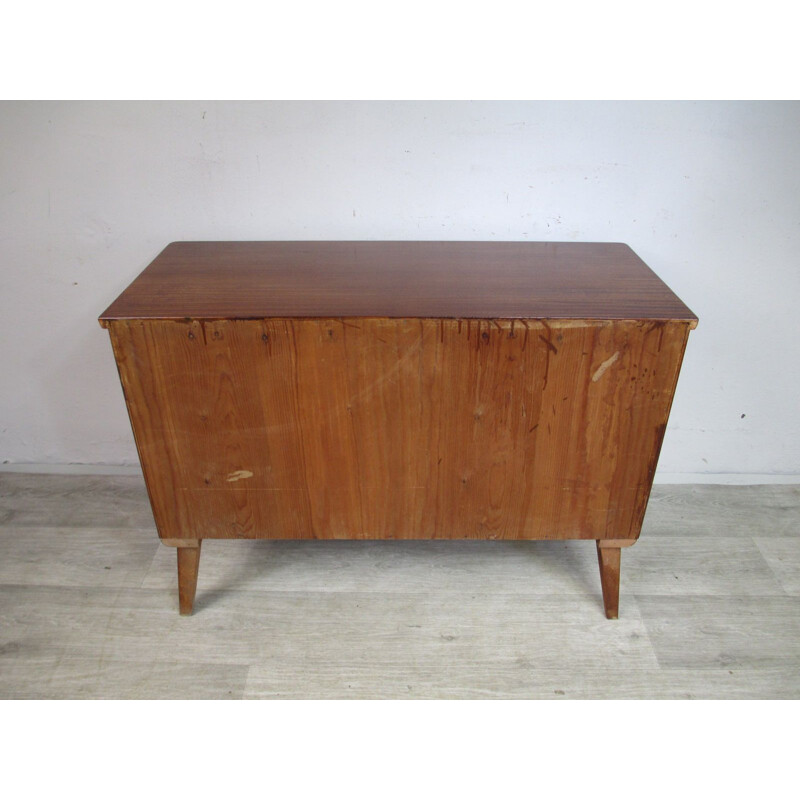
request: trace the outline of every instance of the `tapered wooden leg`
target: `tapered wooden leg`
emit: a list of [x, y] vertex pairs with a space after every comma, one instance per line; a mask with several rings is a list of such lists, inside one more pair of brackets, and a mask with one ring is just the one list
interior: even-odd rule
[[596, 544], [599, 564], [603, 598], [607, 619], [618, 619], [621, 554], [620, 547], [611, 546], [599, 539]]
[[179, 606], [181, 615], [191, 615], [196, 592], [201, 544], [201, 540], [197, 540], [196, 546], [177, 546], [178, 585], [179, 591]]

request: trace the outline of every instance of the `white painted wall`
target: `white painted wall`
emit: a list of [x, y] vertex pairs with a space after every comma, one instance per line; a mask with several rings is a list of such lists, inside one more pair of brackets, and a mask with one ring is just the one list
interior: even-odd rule
[[800, 104], [767, 102], [417, 103], [5, 103], [0, 106], [0, 460], [11, 464], [136, 464], [136, 455], [107, 335], [96, 323], [96, 317], [168, 241], [194, 239], [448, 239], [620, 241], [628, 242], [702, 319], [690, 340], [660, 464], [660, 473], [800, 473], [800, 325]]

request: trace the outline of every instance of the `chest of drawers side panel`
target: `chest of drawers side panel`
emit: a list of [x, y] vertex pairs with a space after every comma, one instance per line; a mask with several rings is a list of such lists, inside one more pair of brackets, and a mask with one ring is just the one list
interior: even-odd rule
[[640, 526], [689, 328], [687, 322], [484, 320], [352, 318], [191, 321], [118, 320], [109, 325], [131, 420], [160, 535], [164, 538], [636, 538]]
[[631, 382], [634, 386], [632, 395], [620, 411], [626, 418], [620, 429], [619, 456], [616, 463], [613, 484], [617, 488], [608, 506], [606, 521], [607, 537], [625, 540], [638, 539], [642, 526], [673, 401], [688, 338], [693, 323], [672, 322], [663, 327], [653, 329], [650, 335], [640, 338], [633, 354], [636, 360], [632, 364]]
[[185, 506], [176, 501], [179, 496], [179, 477], [175, 469], [174, 433], [171, 428], [169, 409], [164, 400], [164, 377], [158, 368], [158, 358], [151, 355], [154, 347], [146, 341], [150, 327], [134, 321], [112, 321], [104, 324], [108, 330], [142, 471], [159, 538], [182, 538], [189, 529], [190, 519]]

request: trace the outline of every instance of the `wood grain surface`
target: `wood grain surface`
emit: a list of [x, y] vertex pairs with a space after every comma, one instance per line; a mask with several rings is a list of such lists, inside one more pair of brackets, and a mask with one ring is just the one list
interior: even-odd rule
[[194, 546], [181, 546], [176, 548], [178, 575], [179, 599], [179, 610], [182, 615], [191, 614], [197, 586], [199, 563], [202, 541], [198, 540]]
[[159, 533], [165, 539], [246, 538], [338, 538], [637, 539], [690, 325], [684, 321], [581, 322], [575, 321], [353, 319], [112, 321], [110, 332]]
[[603, 547], [598, 540], [597, 545], [597, 553], [600, 569], [602, 593], [607, 619], [617, 619], [619, 611], [619, 594], [620, 582], [621, 550], [617, 547]]
[[499, 242], [176, 242], [169, 245], [100, 317], [102, 323], [115, 319], [231, 319], [276, 317], [511, 318], [682, 320], [695, 324], [696, 317], [626, 244], [615, 243]]

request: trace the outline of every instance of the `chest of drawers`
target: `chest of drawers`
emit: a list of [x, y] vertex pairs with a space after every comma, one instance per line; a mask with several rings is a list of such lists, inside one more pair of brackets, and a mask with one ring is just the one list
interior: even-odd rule
[[336, 539], [584, 539], [596, 542], [606, 616], [617, 617], [621, 550], [639, 536], [688, 334], [698, 320], [627, 245], [579, 243], [396, 242], [177, 242], [169, 245], [99, 318], [109, 332], [159, 537], [177, 550], [180, 612], [192, 613], [202, 539], [281, 538]]

